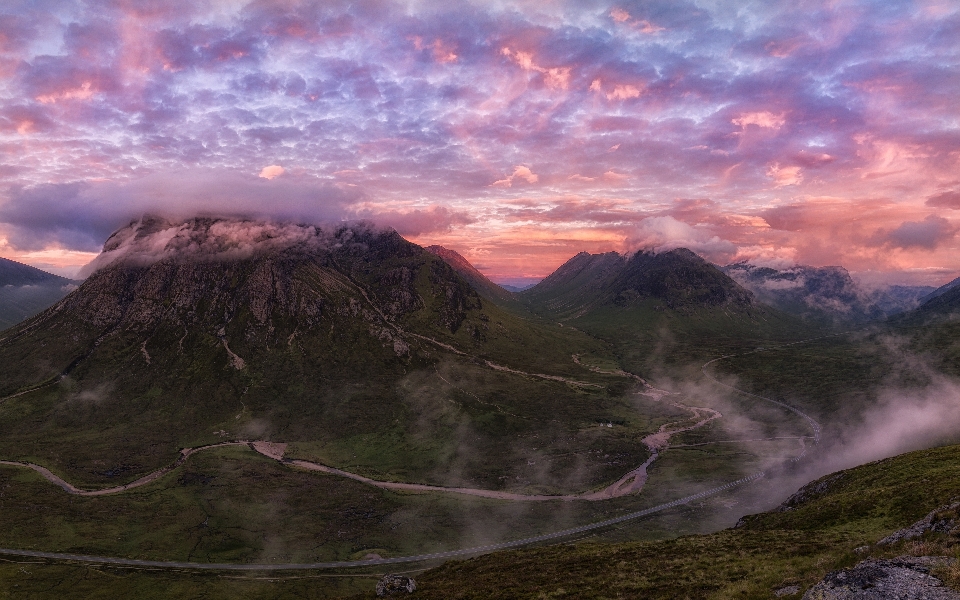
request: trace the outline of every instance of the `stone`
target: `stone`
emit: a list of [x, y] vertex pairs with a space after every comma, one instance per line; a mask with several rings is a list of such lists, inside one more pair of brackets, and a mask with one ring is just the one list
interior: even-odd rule
[[870, 559], [861, 562], [852, 568], [831, 572], [804, 594], [803, 600], [960, 600], [960, 593], [945, 586], [941, 580], [929, 573], [936, 567], [951, 565], [954, 559], [943, 557], [922, 557], [902, 556], [891, 560]]
[[376, 592], [378, 597], [388, 597], [397, 595], [413, 593], [416, 589], [416, 584], [414, 579], [403, 575], [391, 574], [387, 574], [377, 583]]

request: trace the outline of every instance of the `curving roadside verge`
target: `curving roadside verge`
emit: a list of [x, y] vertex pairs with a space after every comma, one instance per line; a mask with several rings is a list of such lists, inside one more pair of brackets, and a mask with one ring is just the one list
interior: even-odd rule
[[[766, 475], [766, 471], [760, 471], [735, 481], [652, 507], [617, 517], [555, 532], [498, 543], [447, 551], [401, 557], [307, 563], [268, 564], [204, 563], [173, 561], [157, 561], [14, 549], [0, 548], [0, 554], [63, 561], [132, 567], [232, 571], [286, 571], [338, 569], [436, 561], [470, 556], [557, 540], [626, 522], [661, 512], [721, 493], [759, 479]], [[727, 355], [707, 362], [700, 368], [705, 377], [722, 386], [738, 393], [783, 407], [804, 419], [813, 430], [815, 444], [820, 441], [821, 427], [813, 418], [794, 407], [779, 401], [742, 390], [721, 382], [707, 373], [706, 369], [713, 363], [736, 355]], [[806, 455], [805, 446], [802, 453], [787, 462], [797, 462]], [[249, 442], [227, 442], [221, 445], [249, 444]], [[20, 466], [26, 466], [22, 463], [4, 463]], [[182, 454], [177, 464], [187, 457]]]
[[547, 534], [494, 544], [441, 552], [401, 557], [329, 562], [276, 564], [197, 563], [190, 562], [142, 560], [74, 554], [0, 548], [0, 555], [10, 555], [85, 563], [138, 567], [236, 571], [276, 571], [333, 569], [435, 561], [481, 554], [555, 540], [614, 525], [656, 513], [720, 493], [763, 477], [766, 473], [762, 471], [733, 482], [643, 510], [598, 522]]

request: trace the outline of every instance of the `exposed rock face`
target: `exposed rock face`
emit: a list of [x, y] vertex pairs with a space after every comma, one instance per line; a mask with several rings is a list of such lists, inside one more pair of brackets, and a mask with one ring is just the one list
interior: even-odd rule
[[944, 586], [941, 580], [930, 574], [932, 569], [951, 564], [954, 559], [942, 557], [914, 557], [905, 556], [890, 560], [865, 560], [852, 568], [831, 572], [819, 583], [810, 588], [803, 596], [804, 600], [960, 600], [960, 593]]
[[905, 540], [915, 539], [929, 532], [944, 533], [951, 535], [956, 541], [960, 541], [960, 506], [960, 502], [956, 502], [949, 505], [936, 509], [917, 522], [906, 528], [897, 531], [879, 541], [878, 545], [890, 545]]
[[417, 589], [416, 584], [414, 579], [403, 575], [387, 574], [377, 583], [376, 592], [378, 597], [387, 597], [399, 595], [404, 595], [412, 593]]
[[805, 503], [815, 499], [823, 495], [838, 483], [845, 478], [845, 473], [839, 472], [825, 477], [805, 485], [777, 507], [776, 512], [784, 512], [789, 511]]

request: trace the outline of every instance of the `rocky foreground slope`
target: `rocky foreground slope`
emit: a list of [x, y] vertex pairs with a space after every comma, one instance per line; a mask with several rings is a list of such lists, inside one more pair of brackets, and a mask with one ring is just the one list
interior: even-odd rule
[[465, 561], [451, 562], [417, 576], [417, 598], [470, 599], [514, 599], [564, 597], [591, 599], [626, 597], [661, 599], [690, 598], [880, 598], [870, 591], [884, 591], [884, 598], [955, 598], [960, 592], [960, 571], [953, 560], [960, 551], [960, 526], [953, 498], [960, 498], [960, 446], [950, 446], [905, 454], [826, 476], [807, 485], [777, 509], [743, 519], [738, 527], [707, 535], [687, 536], [660, 542], [605, 544], [581, 543], [497, 553]]

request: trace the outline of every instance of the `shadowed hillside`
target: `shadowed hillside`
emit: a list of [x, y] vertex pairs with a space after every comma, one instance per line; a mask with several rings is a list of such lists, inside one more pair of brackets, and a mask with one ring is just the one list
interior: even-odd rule
[[518, 294], [535, 313], [588, 332], [613, 343], [625, 368], [648, 373], [667, 364], [684, 364], [764, 340], [793, 337], [800, 334], [800, 325], [797, 319], [757, 302], [750, 293], [716, 267], [689, 250], [683, 248], [661, 253], [638, 252], [627, 258], [614, 252], [594, 255], [580, 252], [539, 284]]
[[30, 317], [49, 307], [78, 286], [79, 282], [45, 272], [36, 268], [0, 257], [0, 330], [5, 329]]

